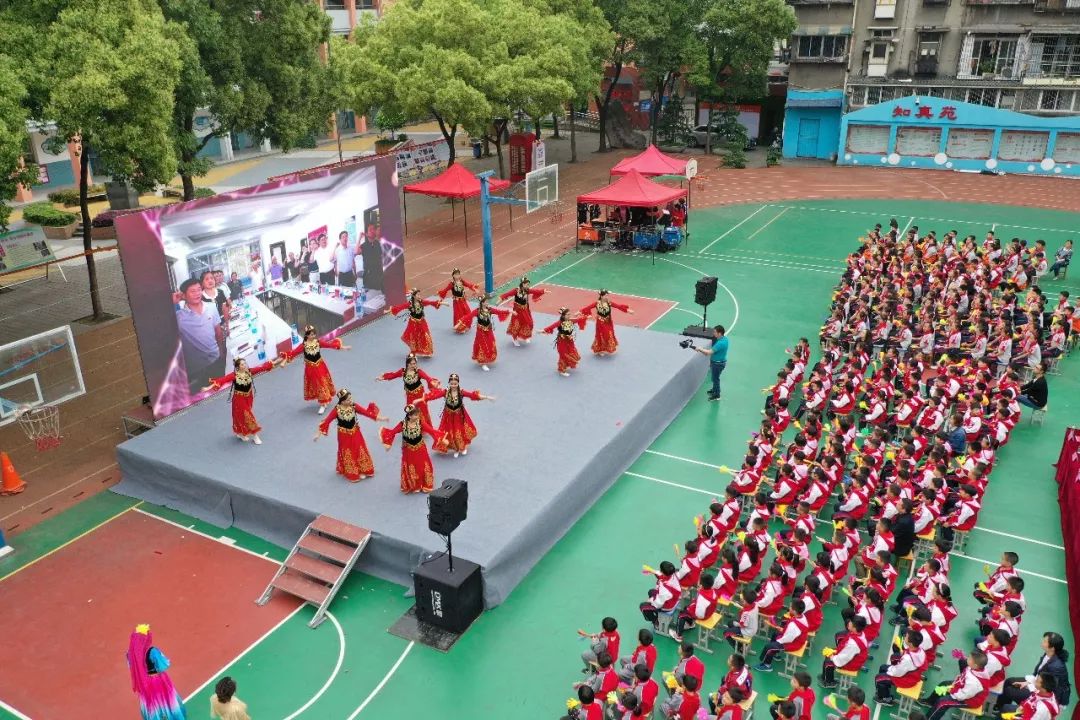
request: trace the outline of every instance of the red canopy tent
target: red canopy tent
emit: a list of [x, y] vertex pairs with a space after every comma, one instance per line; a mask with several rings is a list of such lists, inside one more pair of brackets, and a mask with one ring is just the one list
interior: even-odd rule
[[634, 170], [647, 177], [652, 177], [664, 175], [685, 176], [687, 160], [674, 158], [666, 155], [650, 144], [646, 150], [635, 156], [623, 159], [611, 169], [609, 175], [624, 175]]
[[672, 188], [652, 181], [636, 170], [632, 169], [613, 183], [603, 188], [577, 197], [578, 203], [612, 206], [647, 207], [661, 206], [687, 195], [687, 190], [680, 188]]
[[[405, 185], [403, 189], [405, 193], [415, 193], [438, 197], [446, 197], [451, 199], [453, 212], [453, 200], [458, 199], [464, 200], [480, 195], [480, 182], [478, 178], [459, 163], [455, 163], [435, 177], [416, 183]], [[491, 178], [488, 182], [490, 192], [495, 192], [504, 190], [510, 186], [510, 181]], [[467, 211], [463, 201], [463, 210], [465, 221], [466, 242], [467, 244]], [[404, 208], [405, 218], [405, 230], [407, 235], [407, 204]]]

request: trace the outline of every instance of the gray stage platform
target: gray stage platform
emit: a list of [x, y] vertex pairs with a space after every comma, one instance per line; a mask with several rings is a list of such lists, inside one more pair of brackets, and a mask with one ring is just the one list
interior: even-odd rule
[[[529, 346], [514, 347], [499, 324], [500, 357], [490, 372], [483, 372], [470, 360], [472, 337], [452, 333], [449, 308], [429, 313], [437, 355], [421, 365], [444, 383], [450, 372], [460, 373], [463, 387], [497, 396], [497, 401], [468, 405], [481, 434], [466, 457], [436, 456], [436, 484], [451, 476], [469, 481], [469, 517], [454, 535], [454, 554], [482, 565], [487, 607], [499, 605], [528, 572], [667, 425], [701, 386], [708, 362], [702, 355], [678, 348], [676, 335], [619, 327], [620, 351], [616, 357], [598, 358], [588, 352], [593, 327], [578, 336], [584, 361], [569, 379], [555, 373], [556, 354], [550, 336], [538, 335]], [[316, 514], [327, 514], [373, 530], [374, 537], [357, 566], [359, 570], [411, 587], [411, 572], [423, 554], [442, 550], [442, 540], [427, 529], [425, 495], [399, 493], [399, 439], [389, 453], [379, 444], [376, 424], [362, 420], [362, 431], [375, 459], [376, 475], [355, 485], [334, 474], [336, 443], [334, 435], [312, 442], [319, 418], [313, 404], [302, 403], [302, 362], [258, 377], [255, 413], [264, 429], [262, 446], [243, 443], [231, 435], [229, 406], [224, 393], [117, 447], [123, 480], [114, 491], [173, 508], [223, 527], [232, 525], [287, 548]], [[374, 382], [375, 375], [401, 367], [406, 350], [399, 338], [403, 321], [387, 317], [345, 337], [352, 351], [325, 353], [338, 387], [349, 387], [360, 404], [375, 401], [394, 424], [400, 419], [405, 400], [401, 381]], [[542, 327], [554, 319], [537, 315], [537, 326]], [[432, 408], [437, 423], [441, 400]]]

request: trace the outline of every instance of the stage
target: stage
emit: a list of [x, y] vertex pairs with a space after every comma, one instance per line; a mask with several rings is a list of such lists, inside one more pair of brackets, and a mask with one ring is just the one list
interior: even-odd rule
[[[557, 374], [552, 336], [538, 334], [529, 345], [515, 348], [499, 322], [499, 360], [485, 373], [470, 358], [473, 334], [457, 335], [450, 330], [450, 308], [427, 312], [435, 343], [435, 357], [421, 362], [422, 368], [445, 384], [450, 372], [459, 372], [463, 388], [498, 397], [496, 402], [472, 402], [467, 406], [481, 433], [466, 457], [435, 455], [436, 486], [449, 477], [469, 481], [468, 518], [453, 535], [454, 554], [482, 565], [487, 607], [499, 605], [530, 570], [670, 422], [701, 386], [707, 371], [707, 358], [679, 347], [677, 336], [619, 325], [620, 350], [616, 356], [598, 358], [589, 351], [593, 329], [577, 334], [583, 361], [569, 379]], [[425, 495], [404, 495], [399, 491], [400, 437], [388, 453], [379, 442], [376, 423], [363, 419], [360, 426], [375, 461], [376, 476], [354, 484], [335, 474], [336, 433], [312, 443], [320, 418], [313, 403], [302, 402], [302, 361], [256, 378], [255, 414], [263, 428], [261, 446], [241, 442], [231, 434], [226, 390], [116, 448], [123, 479], [114, 491], [175, 509], [223, 527], [234, 526], [285, 547], [291, 547], [308, 522], [321, 513], [373, 530], [373, 538], [357, 566], [361, 571], [407, 586], [421, 557], [444, 549], [442, 539], [427, 529]], [[323, 351], [337, 386], [349, 388], [360, 405], [374, 400], [393, 426], [401, 419], [405, 399], [401, 381], [374, 382], [376, 375], [401, 367], [407, 350], [399, 339], [404, 323], [387, 316], [344, 337], [350, 352]], [[536, 314], [537, 328], [555, 321], [553, 316]], [[432, 412], [436, 425], [443, 402], [435, 401]]]

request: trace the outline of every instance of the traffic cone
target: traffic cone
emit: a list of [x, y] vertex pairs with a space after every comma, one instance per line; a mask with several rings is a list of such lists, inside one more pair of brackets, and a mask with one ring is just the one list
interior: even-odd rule
[[15, 469], [10, 458], [6, 452], [0, 452], [0, 470], [2, 470], [2, 481], [0, 481], [0, 495], [9, 495], [21, 492], [25, 489], [26, 484], [21, 478]]

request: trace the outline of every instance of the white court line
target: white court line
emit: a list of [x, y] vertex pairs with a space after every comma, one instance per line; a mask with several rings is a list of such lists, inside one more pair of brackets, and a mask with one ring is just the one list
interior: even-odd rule
[[[1068, 584], [1065, 580], [1033, 572], [1029, 570], [1024, 569], [1020, 572], [1022, 577], [1031, 576], [1062, 584]], [[984, 565], [997, 566], [996, 562], [954, 552], [950, 552], [951, 556], [984, 564]]]
[[345, 654], [346, 644], [344, 632], [340, 624], [332, 613], [327, 611], [326, 616], [334, 625], [338, 635], [339, 645], [339, 651], [337, 660], [334, 669], [320, 690], [302, 706], [297, 710], [288, 716], [283, 720], [292, 720], [308, 709], [312, 705], [322, 696], [334, 681], [339, 674]]
[[730, 228], [700, 250], [698, 252], [700, 253], [704, 252], [717, 242], [721, 240], [739, 227], [770, 206], [769, 204], [764, 204], [750, 215], [735, 225]]
[[750, 265], [754, 266], [781, 269], [827, 274], [835, 276], [841, 269], [839, 268], [831, 268], [827, 269], [823, 268], [793, 264], [783, 263], [782, 261], [756, 260], [709, 254], [699, 256], [703, 259], [711, 261]]
[[623, 475], [644, 479], [661, 484], [670, 486], [714, 497], [718, 494], [712, 491], [707, 491], [702, 489], [680, 484], [646, 475], [629, 471], [625, 471]]
[[[732, 291], [722, 282], [718, 282], [718, 285], [723, 288], [731, 298], [734, 304], [734, 317], [729, 327], [726, 328], [726, 334], [730, 334], [734, 329], [738, 322], [740, 311], [738, 300]], [[698, 269], [670, 259], [662, 257], [659, 260], [680, 266], [695, 272], [705, 278], [706, 274]]]
[[791, 208], [785, 207], [775, 217], [757, 230], [749, 236], [748, 236], [747, 240], [752, 240], [756, 236], [763, 231], [770, 225], [777, 220]]
[[649, 329], [661, 319], [671, 312], [671, 311], [679, 309], [677, 301], [665, 310], [643, 329]]
[[765, 251], [754, 249], [748, 249], [731, 247], [724, 250], [723, 253], [713, 253], [716, 254], [721, 254], [730, 252], [745, 253], [753, 255], [770, 255], [777, 256], [781, 259], [786, 258], [796, 258], [806, 260], [811, 260], [820, 261], [824, 263], [831, 263], [843, 268], [844, 262], [835, 258], [813, 255], [805, 255], [793, 253], [769, 251]]
[[20, 720], [32, 720], [31, 717], [19, 711], [10, 705], [0, 700], [0, 708], [10, 713]]
[[900, 231], [899, 236], [904, 236], [908, 229], [913, 223], [916, 217], [912, 216], [907, 223], [904, 228]]
[[561, 269], [556, 271], [550, 275], [533, 284], [538, 285], [549, 281], [553, 278], [595, 255], [595, 252], [590, 252], [580, 259]]
[[415, 645], [415, 641], [410, 641], [398, 659], [379, 683], [352, 714], [348, 716], [347, 720], [354, 720], [366, 707], [382, 689], [395, 673]]
[[659, 456], [684, 462], [701, 466], [713, 468], [718, 470], [721, 466], [676, 455], [666, 453], [649, 449], [645, 449], [645, 453]]
[[225, 665], [214, 673], [204, 682], [183, 699], [185, 703], [190, 702], [192, 698], [214, 681], [221, 675], [231, 666], [237, 662], [264, 640], [290, 620], [302, 609], [306, 606], [306, 603], [302, 603], [285, 617], [261, 636]]
[[973, 530], [985, 532], [991, 534], [1009, 538], [1014, 540], [1026, 542], [1062, 551], [1066, 550], [1063, 546], [1012, 534], [994, 530], [987, 528], [976, 526]]
[[[880, 217], [888, 213], [877, 212], [857, 211], [828, 208], [820, 208], [800, 206], [787, 206], [773, 203], [773, 207], [788, 207], [797, 210], [828, 212], [873, 217]], [[1006, 224], [1001, 222], [1001, 226], [1029, 230], [1070, 234], [1075, 234], [1075, 230], [1067, 229], [1059, 229]], [[983, 221], [919, 216], [922, 221], [944, 222], [961, 225], [966, 224], [984, 224]]]
[[281, 562], [243, 547], [234, 543], [226, 542], [221, 539], [161, 517], [136, 507], [132, 510], [146, 516], [174, 526], [186, 532], [201, 536], [230, 548], [243, 552], [260, 559], [281, 566]]

